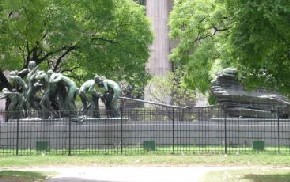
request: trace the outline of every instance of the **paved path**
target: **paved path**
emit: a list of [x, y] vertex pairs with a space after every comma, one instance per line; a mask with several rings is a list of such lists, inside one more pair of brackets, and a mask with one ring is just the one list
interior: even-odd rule
[[[258, 167], [252, 166], [254, 167], [219, 167], [221, 166], [211, 167], [196, 166], [190, 167], [146, 167], [142, 166], [138, 167], [126, 167], [122, 166], [118, 167], [83, 167], [46, 167], [24, 168], [0, 168], [0, 170], [10, 170], [33, 171], [50, 171], [57, 172], [57, 175], [54, 176], [47, 180], [47, 182], [200, 182], [204, 175], [209, 172], [214, 171], [223, 171], [228, 170], [247, 169], [252, 168], [256, 169]], [[259, 169], [264, 169], [271, 170], [273, 167], [268, 166], [262, 167], [260, 165]], [[281, 169], [290, 170], [290, 167], [278, 167]]]
[[240, 167], [204, 167], [200, 166], [188, 167], [146, 167], [142, 166], [138, 167], [127, 167], [122, 166], [118, 167], [83, 167], [46, 167], [24, 168], [4, 168], [0, 170], [10, 170], [33, 171], [50, 171], [57, 172], [57, 175], [50, 178], [47, 182], [178, 182], [199, 182], [202, 177], [208, 172], [212, 171], [232, 169], [238, 168]]
[[56, 170], [61, 173], [53, 178], [48, 182], [172, 182], [190, 182], [197, 182], [210, 168], [198, 167], [90, 167], [81, 168], [64, 168]]

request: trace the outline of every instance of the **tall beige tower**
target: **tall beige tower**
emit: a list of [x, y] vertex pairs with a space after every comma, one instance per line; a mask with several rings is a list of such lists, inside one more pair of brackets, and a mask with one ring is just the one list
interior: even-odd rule
[[[154, 35], [154, 39], [153, 43], [151, 47], [151, 53], [148, 61], [147, 68], [149, 72], [154, 76], [163, 76], [167, 73], [171, 71], [171, 64], [169, 60], [169, 55], [171, 50], [174, 46], [174, 42], [170, 41], [168, 34], [169, 32], [168, 22], [169, 20], [169, 15], [173, 7], [174, 0], [140, 0], [138, 1], [143, 3], [146, 7], [146, 12], [152, 23], [152, 28]], [[165, 95], [163, 89], [153, 84], [145, 86], [145, 92], [144, 94], [145, 100], [150, 100], [170, 104], [171, 98], [170, 100], [170, 95]], [[198, 95], [196, 105], [199, 106], [204, 106], [208, 105], [207, 102], [207, 97], [201, 94]], [[161, 98], [156, 99], [156, 95]]]
[[[171, 10], [172, 4], [172, 0], [147, 0], [145, 1], [147, 15], [151, 21], [152, 25], [152, 30], [154, 34], [154, 39], [153, 43], [151, 47], [151, 53], [147, 65], [147, 69], [151, 75], [156, 76], [164, 76], [171, 71], [171, 65], [169, 60], [170, 46], [170, 42], [168, 34], [169, 32], [168, 24], [169, 18], [169, 14]], [[171, 99], [170, 98], [170, 94], [166, 94], [164, 90], [156, 83], [149, 83], [145, 88], [145, 92], [144, 94], [145, 100], [149, 100], [163, 103], [170, 104]]]
[[171, 70], [171, 64], [170, 64], [168, 56], [170, 51], [170, 43], [168, 35], [168, 25], [169, 13], [171, 9], [172, 5], [172, 0], [146, 0], [146, 6], [147, 16], [151, 19], [152, 25], [152, 29], [154, 33], [154, 41], [152, 46], [151, 47], [151, 55], [148, 62], [147, 68], [152, 75], [157, 75], [161, 76], [166, 74], [167, 72]]

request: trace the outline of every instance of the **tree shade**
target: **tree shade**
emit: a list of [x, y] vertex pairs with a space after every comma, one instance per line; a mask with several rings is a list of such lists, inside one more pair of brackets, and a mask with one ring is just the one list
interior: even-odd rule
[[124, 80], [137, 83], [146, 81], [146, 75], [145, 64], [149, 56], [149, 47], [152, 43], [153, 37], [150, 27], [150, 23], [145, 14], [144, 6], [138, 4], [131, 0], [95, 0], [91, 1], [75, 0], [28, 0], [24, 1], [20, 0], [2, 0], [0, 3], [0, 70], [9, 70], [26, 68], [29, 61], [34, 60], [43, 69], [52, 69], [56, 72], [61, 72], [78, 80], [92, 78], [95, 73], [109, 77], [113, 79]]
[[226, 67], [236, 67], [239, 71], [239, 77], [247, 87], [267, 87], [288, 94], [290, 83], [289, 79], [290, 73], [290, 38], [290, 3], [287, 1], [265, 0], [243, 0], [239, 1], [231, 0], [174, 0], [174, 8], [170, 16], [170, 34], [171, 38], [177, 41], [177, 46], [172, 52], [171, 59], [178, 69], [184, 70], [183, 84], [189, 87], [205, 92], [209, 89], [210, 83], [215, 73]]

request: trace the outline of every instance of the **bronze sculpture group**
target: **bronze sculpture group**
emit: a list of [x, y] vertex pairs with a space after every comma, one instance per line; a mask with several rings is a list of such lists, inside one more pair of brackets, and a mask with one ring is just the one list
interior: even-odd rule
[[[46, 72], [38, 69], [38, 67], [34, 61], [30, 61], [27, 69], [20, 71], [13, 71], [9, 73], [8, 80], [13, 88], [9, 90], [6, 88], [3, 89], [0, 98], [5, 98], [8, 102], [7, 112], [8, 114], [8, 118], [12, 119], [24, 117], [32, 117], [37, 113], [37, 117], [45, 119], [60, 117], [77, 117], [78, 113], [75, 101], [78, 94], [82, 102], [82, 114], [89, 117], [98, 118], [100, 117], [99, 104], [99, 99], [104, 103], [107, 117], [111, 118], [114, 117], [119, 117], [120, 114], [119, 109], [120, 109], [119, 98], [121, 94], [120, 86], [115, 81], [107, 79], [103, 76], [96, 75], [94, 78], [85, 82], [78, 89], [75, 82], [68, 77], [60, 73], [54, 73], [51, 69]], [[19, 74], [27, 73], [26, 80], [19, 76]]]

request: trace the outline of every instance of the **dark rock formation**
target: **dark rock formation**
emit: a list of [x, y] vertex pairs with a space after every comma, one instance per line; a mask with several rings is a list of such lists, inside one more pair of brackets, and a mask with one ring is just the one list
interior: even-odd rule
[[290, 107], [290, 102], [288, 98], [278, 93], [265, 90], [266, 89], [258, 89], [249, 91], [245, 90], [241, 83], [237, 79], [237, 69], [227, 68], [222, 71], [212, 82], [212, 86], [211, 89], [213, 94], [216, 98], [218, 103], [223, 107], [226, 114], [230, 117], [256, 118], [273, 118], [277, 117], [277, 112], [280, 118], [288, 118], [288, 111]]

